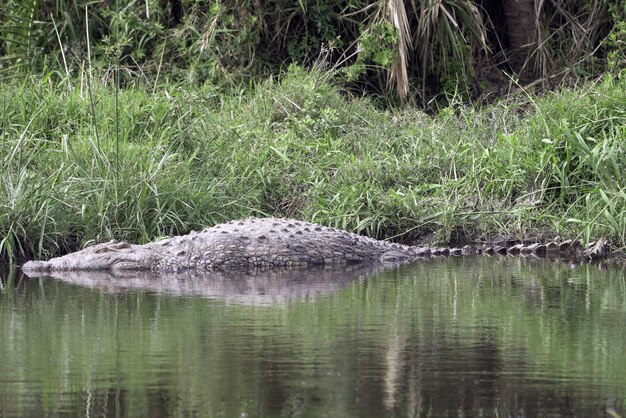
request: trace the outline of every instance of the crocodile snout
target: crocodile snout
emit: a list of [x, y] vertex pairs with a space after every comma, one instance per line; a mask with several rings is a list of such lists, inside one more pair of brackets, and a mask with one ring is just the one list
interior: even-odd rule
[[50, 271], [51, 267], [50, 263], [45, 261], [29, 261], [22, 266], [22, 270], [26, 272], [45, 272]]

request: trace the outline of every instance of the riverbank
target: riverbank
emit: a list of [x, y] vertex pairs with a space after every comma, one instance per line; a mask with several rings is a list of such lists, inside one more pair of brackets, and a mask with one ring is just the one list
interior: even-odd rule
[[528, 95], [480, 109], [458, 104], [432, 117], [412, 108], [399, 111], [380, 110], [369, 99], [348, 97], [325, 74], [292, 67], [279, 81], [270, 80], [243, 93], [227, 95], [209, 84], [201, 88], [179, 85], [125, 87], [116, 99], [115, 89], [100, 85], [89, 88], [80, 79], [53, 86], [40, 79], [0, 85], [0, 240], [0, 259], [44, 258], [74, 250], [90, 242], [117, 238], [143, 243], [165, 235], [181, 234], [226, 220], [251, 216], [287, 216], [400, 242], [460, 242], [501, 236], [521, 240], [535, 238], [609, 238], [615, 251], [626, 247], [626, 108], [626, 80], [608, 76], [596, 82], [539, 97]]

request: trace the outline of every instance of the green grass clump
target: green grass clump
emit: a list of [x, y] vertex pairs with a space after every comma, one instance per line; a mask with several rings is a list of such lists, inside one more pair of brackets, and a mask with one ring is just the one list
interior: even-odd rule
[[626, 97], [625, 82], [607, 76], [600, 84], [552, 95], [538, 103], [536, 116], [531, 117], [525, 134], [536, 141], [534, 168], [530, 169], [542, 174], [540, 188], [546, 192], [545, 200], [550, 203], [550, 210], [583, 231], [586, 239], [600, 235], [611, 235], [623, 245], [626, 233], [626, 109], [623, 104]]
[[626, 166], [625, 121], [626, 81], [614, 78], [578, 89], [481, 109], [452, 105], [434, 118], [414, 109], [395, 112], [380, 110], [367, 99], [346, 97], [323, 73], [291, 67], [279, 81], [269, 80], [244, 93], [220, 96], [212, 85], [196, 88], [170, 85], [154, 90], [137, 86], [119, 92], [119, 133], [116, 129], [115, 92], [108, 87], [93, 87], [94, 116], [87, 93], [77, 82], [54, 86], [34, 80], [0, 86], [0, 254], [5, 258], [46, 257], [76, 249], [88, 242], [114, 238], [145, 242], [164, 235], [180, 234], [228, 219], [269, 215], [294, 217], [347, 229], [375, 237], [408, 241], [427, 238], [442, 242], [478, 238], [498, 234], [521, 237], [540, 232], [567, 236], [610, 237], [617, 246], [625, 246], [626, 200], [623, 176]]

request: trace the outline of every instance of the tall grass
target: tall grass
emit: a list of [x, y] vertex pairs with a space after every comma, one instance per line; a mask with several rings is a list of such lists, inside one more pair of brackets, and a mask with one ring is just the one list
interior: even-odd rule
[[624, 83], [608, 76], [598, 85], [591, 85], [583, 89], [552, 96], [541, 103], [540, 112], [530, 120], [528, 135], [541, 139], [538, 164], [547, 172], [542, 186], [550, 193], [550, 199], [558, 209], [558, 213], [566, 217], [565, 221], [579, 226], [586, 239], [602, 234], [610, 234], [620, 238], [623, 245], [626, 234], [626, 183], [624, 176], [626, 165], [626, 110], [623, 105], [624, 96], [620, 93]]
[[[442, 242], [484, 238], [498, 234], [523, 238], [559, 235], [589, 239], [607, 235], [617, 247], [625, 245], [626, 201], [623, 176], [626, 166], [625, 121], [626, 81], [610, 77], [581, 89], [499, 104], [480, 110], [455, 104], [433, 118], [411, 108], [400, 112], [381, 111], [366, 99], [347, 99], [322, 73], [293, 67], [279, 81], [269, 80], [239, 95], [222, 96], [212, 85], [196, 88], [167, 85], [160, 89], [132, 87], [120, 91], [117, 106], [113, 89], [94, 84], [92, 93], [98, 117], [93, 120], [88, 94], [69, 82], [59, 86], [32, 80], [0, 85], [0, 251], [3, 258], [45, 257], [73, 250], [88, 242], [115, 238], [144, 242], [163, 235], [180, 234], [232, 218], [271, 215], [297, 217], [378, 237], [403, 241], [426, 240]], [[100, 143], [93, 137], [97, 127]]]

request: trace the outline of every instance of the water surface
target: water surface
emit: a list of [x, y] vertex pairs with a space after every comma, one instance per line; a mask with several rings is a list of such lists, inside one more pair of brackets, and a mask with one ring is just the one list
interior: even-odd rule
[[291, 288], [283, 276], [258, 282], [241, 279], [216, 285], [176, 286], [151, 285], [103, 285], [94, 278], [84, 278], [80, 284], [47, 278], [30, 279], [5, 273], [0, 290], [0, 416], [124, 416], [297, 417], [514, 416], [626, 416], [626, 275], [624, 265], [602, 270], [588, 264], [572, 268], [565, 263], [546, 260], [478, 257], [439, 259], [372, 273], [347, 273], [334, 280], [321, 274], [296, 276]]

